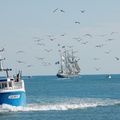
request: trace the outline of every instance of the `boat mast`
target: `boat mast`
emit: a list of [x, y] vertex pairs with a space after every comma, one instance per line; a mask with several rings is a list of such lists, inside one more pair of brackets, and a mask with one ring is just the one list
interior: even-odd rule
[[61, 68], [60, 70], [63, 74], [63, 65], [62, 54], [60, 52], [61, 62], [60, 60]]
[[2, 61], [5, 59], [0, 59], [0, 71], [4, 70], [3, 69], [3, 66]]
[[69, 55], [68, 50], [65, 50], [65, 67], [66, 73], [70, 73], [69, 60]]
[[7, 72], [12, 70], [13, 69], [7, 69], [9, 68], [4, 69], [3, 66], [2, 61], [6, 59], [4, 58], [2, 59], [0, 59], [0, 69], [1, 73], [3, 71], [5, 71], [6, 73], [7, 78], [9, 78], [9, 73]]

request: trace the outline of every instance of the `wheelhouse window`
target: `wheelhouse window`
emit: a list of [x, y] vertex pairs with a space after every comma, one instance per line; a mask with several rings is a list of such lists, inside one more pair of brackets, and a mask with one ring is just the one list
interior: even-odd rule
[[7, 83], [0, 83], [0, 89], [6, 88], [7, 87]]
[[12, 83], [10, 81], [9, 83], [9, 87], [12, 87]]

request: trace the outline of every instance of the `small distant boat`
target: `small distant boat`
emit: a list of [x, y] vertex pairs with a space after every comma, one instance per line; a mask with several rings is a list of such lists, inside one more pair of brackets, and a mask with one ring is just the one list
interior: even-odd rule
[[28, 79], [31, 79], [32, 77], [33, 76], [28, 76]]
[[113, 77], [110, 75], [106, 76], [110, 79]]
[[111, 79], [113, 77], [111, 75], [107, 75], [106, 78]]
[[21, 73], [20, 70], [16, 76], [16, 78], [11, 78], [9, 75], [9, 71], [12, 71], [12, 69], [4, 68], [3, 69], [2, 62], [4, 59], [0, 59], [0, 72], [4, 72], [6, 73], [6, 77], [0, 77], [0, 105], [7, 104], [13, 106], [24, 106], [26, 103], [26, 95], [25, 91], [24, 82], [21, 78]]
[[113, 76], [109, 75], [108, 78], [111, 79], [112, 77]]
[[59, 63], [60, 63], [60, 68], [57, 74], [57, 77], [61, 78], [65, 78], [78, 77], [80, 74], [80, 68], [78, 64], [78, 60], [76, 58], [73, 53], [74, 53], [72, 49], [72, 52], [70, 53], [71, 52], [66, 50], [62, 53], [64, 54], [61, 54], [61, 59]]

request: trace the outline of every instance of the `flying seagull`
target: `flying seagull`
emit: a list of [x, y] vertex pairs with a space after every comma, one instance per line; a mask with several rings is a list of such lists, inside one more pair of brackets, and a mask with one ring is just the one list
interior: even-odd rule
[[73, 37], [75, 38], [71, 38], [77, 40], [79, 43], [82, 39], [79, 37]]
[[80, 22], [79, 21], [75, 21], [75, 24], [80, 24]]
[[69, 48], [73, 48], [73, 46], [66, 46]]
[[100, 67], [97, 68], [96, 66], [95, 70], [98, 71], [100, 70]]
[[37, 43], [37, 45], [41, 46], [45, 46], [45, 44], [43, 43]]
[[90, 34], [85, 34], [84, 36], [92, 37], [92, 35]]
[[50, 41], [53, 41], [57, 38], [50, 38]]
[[59, 46], [60, 46], [59, 42], [58, 45]]
[[84, 13], [86, 11], [84, 10], [80, 10], [81, 13]]
[[3, 47], [0, 51], [1, 52], [3, 52], [5, 49]]
[[119, 33], [117, 32], [111, 32], [110, 35], [112, 35], [116, 33]]
[[24, 53], [24, 51], [20, 50], [15, 53]]
[[60, 12], [65, 13], [65, 11], [61, 9]]
[[95, 61], [100, 59], [98, 58], [94, 58]]
[[53, 10], [53, 14], [54, 13], [59, 9], [57, 8]]
[[32, 65], [27, 65], [27, 67], [32, 67]]
[[97, 47], [95, 48], [100, 48], [104, 46], [104, 44], [100, 44], [95, 46]]
[[61, 34], [60, 36], [65, 36], [65, 34]]
[[25, 63], [23, 61], [17, 60], [18, 63]]
[[113, 41], [115, 39], [112, 38], [110, 38], [105, 41]]
[[97, 35], [95, 36], [103, 37], [107, 36], [107, 34], [103, 34], [99, 35]]
[[88, 43], [88, 41], [84, 41], [86, 42], [82, 42], [81, 44], [85, 44], [84, 45]]
[[104, 53], [108, 54], [112, 51], [110, 50], [106, 51]]
[[52, 51], [52, 49], [43, 49], [47, 52], [48, 52]]
[[49, 62], [42, 62], [41, 64], [44, 66], [48, 66], [52, 64]]
[[114, 58], [117, 60], [119, 60], [119, 58], [117, 57]]
[[39, 42], [44, 39], [37, 37], [33, 37], [33, 38], [35, 42]]
[[36, 59], [41, 60], [45, 59], [41, 57], [36, 57]]

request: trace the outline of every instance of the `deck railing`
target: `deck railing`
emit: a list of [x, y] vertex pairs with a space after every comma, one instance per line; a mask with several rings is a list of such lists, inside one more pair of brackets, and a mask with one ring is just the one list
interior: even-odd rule
[[24, 84], [23, 80], [21, 80], [18, 82], [12, 81], [0, 82], [0, 92], [4, 90], [9, 90], [20, 89], [24, 88]]

